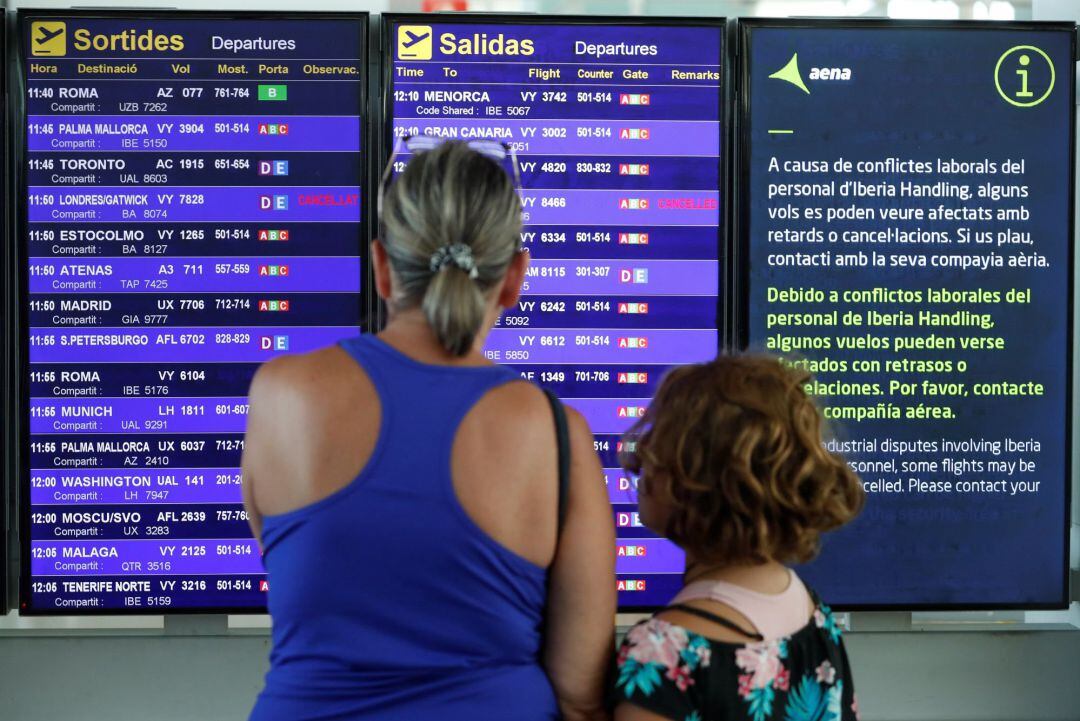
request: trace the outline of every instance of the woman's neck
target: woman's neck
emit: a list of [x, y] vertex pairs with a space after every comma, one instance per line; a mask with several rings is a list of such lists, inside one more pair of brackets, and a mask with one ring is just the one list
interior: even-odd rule
[[787, 589], [791, 581], [790, 571], [785, 565], [771, 560], [763, 563], [733, 564], [718, 566], [687, 557], [684, 582], [688, 584], [700, 581], [720, 581], [733, 584], [757, 592], [771, 594], [780, 593]]
[[447, 352], [440, 342], [420, 309], [419, 308], [392, 312], [385, 327], [378, 335], [380, 339], [411, 358], [426, 364], [469, 366], [490, 365], [490, 361], [484, 356], [481, 349], [486, 338], [486, 332], [478, 336], [472, 350], [464, 356], [456, 357]]

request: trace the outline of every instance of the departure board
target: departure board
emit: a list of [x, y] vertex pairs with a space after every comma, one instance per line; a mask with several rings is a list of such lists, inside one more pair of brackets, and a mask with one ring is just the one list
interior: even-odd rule
[[742, 125], [742, 185], [748, 288], [744, 296], [747, 341], [815, 374], [808, 387], [836, 432], [826, 446], [846, 456], [867, 490], [867, 508], [853, 524], [826, 539], [821, 557], [801, 572], [832, 603], [846, 607], [887, 608], [1061, 607], [1066, 604], [1071, 425], [1075, 31], [1073, 24], [916, 24], [750, 21], [742, 30], [747, 115]]
[[390, 16], [383, 45], [393, 60], [386, 65], [387, 144], [408, 135], [497, 140], [513, 145], [520, 161], [524, 215], [523, 246], [532, 256], [520, 303], [505, 313], [487, 341], [488, 357], [553, 390], [588, 419], [602, 460], [618, 537], [617, 581], [621, 608], [664, 605], [681, 586], [682, 551], [642, 528], [637, 515], [634, 483], [617, 466], [620, 435], [642, 414], [664, 372], [675, 365], [710, 360], [717, 354], [723, 171], [723, 22], [638, 24], [618, 21], [570, 24], [565, 20], [479, 17], [471, 21], [435, 22], [424, 16]]
[[264, 609], [267, 588], [261, 560], [241, 503], [239, 463], [246, 420], [248, 386], [258, 364], [282, 353], [308, 351], [356, 334], [361, 324], [361, 253], [366, 244], [364, 202], [366, 146], [362, 145], [366, 74], [366, 15], [34, 14], [23, 16], [20, 25], [26, 108], [23, 223], [25, 363], [22, 372], [25, 420], [22, 610], [31, 613], [177, 612], [187, 610]]

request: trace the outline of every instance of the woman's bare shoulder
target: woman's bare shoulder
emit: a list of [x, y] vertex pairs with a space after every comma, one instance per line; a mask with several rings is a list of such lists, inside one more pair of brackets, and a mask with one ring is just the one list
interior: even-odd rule
[[320, 392], [326, 385], [331, 384], [350, 372], [355, 373], [357, 366], [342, 349], [335, 345], [306, 353], [279, 356], [263, 364], [255, 374], [248, 396], [271, 399], [284, 396], [295, 399], [311, 392]]
[[523, 380], [515, 380], [503, 384], [487, 392], [466, 416], [464, 428], [481, 426], [485, 435], [493, 442], [502, 442], [513, 445], [517, 441], [525, 439], [541, 430], [552, 426], [552, 417], [549, 403], [540, 388], [534, 384]]
[[[367, 421], [378, 418], [378, 398], [371, 381], [358, 365], [341, 348], [331, 347], [307, 353], [279, 357], [263, 365], [255, 375], [249, 393], [248, 434], [269, 445], [286, 444], [280, 450], [301, 451], [308, 445], [313, 452], [338, 442], [346, 429], [363, 431]], [[275, 455], [273, 448], [269, 448], [269, 457]]]
[[355, 476], [369, 457], [374, 444], [381, 414], [374, 388], [360, 367], [341, 348], [331, 347], [308, 353], [279, 357], [263, 365], [255, 375], [249, 395], [248, 427], [245, 444], [245, 472], [255, 479], [259, 509], [266, 513], [281, 513], [305, 505], [328, 495]]

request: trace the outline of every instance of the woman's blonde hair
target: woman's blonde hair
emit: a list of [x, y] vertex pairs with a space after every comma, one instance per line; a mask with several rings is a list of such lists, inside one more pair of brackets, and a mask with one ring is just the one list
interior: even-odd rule
[[[495, 161], [475, 151], [462, 142], [449, 141], [414, 156], [400, 175], [384, 189], [382, 219], [385, 230], [383, 240], [397, 284], [391, 302], [401, 309], [420, 306], [443, 348], [455, 356], [464, 356], [472, 347], [484, 321], [486, 294], [501, 281], [520, 246], [521, 205], [517, 190], [508, 174]], [[452, 248], [466, 254], [474, 271], [457, 262], [434, 267], [431, 258]]]
[[627, 433], [622, 461], [627, 470], [640, 475], [641, 492], [669, 509], [667, 536], [703, 562], [721, 565], [775, 560], [784, 563], [805, 562], [817, 555], [821, 534], [846, 524], [861, 511], [865, 497], [860, 481], [844, 460], [823, 448], [819, 411], [803, 389], [810, 374], [784, 367], [778, 359], [764, 356], [736, 356], [676, 369], [665, 378], [644, 417]]

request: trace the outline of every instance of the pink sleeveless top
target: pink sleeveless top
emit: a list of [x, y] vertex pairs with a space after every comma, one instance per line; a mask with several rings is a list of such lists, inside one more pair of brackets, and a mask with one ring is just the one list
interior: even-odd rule
[[694, 600], [711, 600], [727, 605], [744, 616], [767, 641], [792, 635], [804, 627], [809, 621], [811, 600], [808, 590], [795, 573], [789, 570], [790, 583], [783, 592], [776, 594], [766, 594], [752, 591], [728, 582], [709, 580], [697, 581], [685, 587], [670, 604], [675, 605]]

